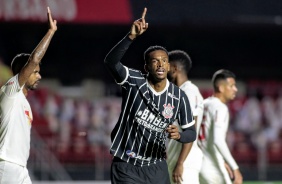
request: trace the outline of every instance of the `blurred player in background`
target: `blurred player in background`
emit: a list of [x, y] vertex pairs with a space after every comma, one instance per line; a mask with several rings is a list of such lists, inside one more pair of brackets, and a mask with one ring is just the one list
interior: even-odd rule
[[[197, 139], [191, 143], [185, 143], [183, 144], [171, 139], [168, 140], [167, 159], [168, 167], [170, 176], [171, 184], [175, 183], [192, 184], [199, 184], [199, 174], [201, 167], [203, 155], [197, 143]], [[203, 110], [203, 98], [197, 86], [191, 82], [188, 78], [188, 74], [192, 66], [192, 62], [189, 56], [186, 52], [179, 50], [169, 51], [170, 70], [168, 74], [168, 78], [181, 89], [185, 92], [188, 97], [194, 117], [196, 130], [198, 134], [200, 128], [200, 124], [202, 120]], [[178, 126], [177, 122], [173, 123]]]
[[12, 71], [10, 67], [4, 63], [3, 58], [2, 59], [0, 55], [0, 87], [6, 83], [8, 79], [9, 79], [13, 76]]
[[19, 54], [15, 56], [11, 64], [11, 68], [14, 75], [11, 79], [8, 80], [6, 84], [2, 86], [0, 93], [0, 118], [1, 122], [0, 127], [0, 184], [23, 184], [31, 183], [27, 168], [26, 167], [30, 149], [30, 140], [31, 128], [33, 117], [29, 103], [26, 98], [28, 91], [36, 89], [41, 78], [40, 71], [40, 63], [56, 30], [57, 30], [56, 21], [52, 19], [51, 13], [48, 6], [47, 17], [48, 15], [49, 29], [41, 41], [33, 51], [31, 54]]
[[235, 76], [232, 72], [222, 69], [214, 73], [212, 80], [214, 91], [213, 96], [209, 97], [204, 100], [204, 113], [202, 122], [201, 126], [200, 135], [199, 139], [201, 143], [201, 147], [204, 155], [202, 167], [200, 177], [201, 184], [231, 184], [232, 182], [225, 166], [226, 162], [231, 168], [233, 173], [232, 174], [234, 180], [233, 184], [242, 184], [243, 179], [240, 171], [238, 166], [236, 162], [232, 156], [226, 142], [226, 135], [228, 130], [229, 124], [229, 112], [228, 108], [226, 104], [231, 100], [233, 100], [236, 96], [237, 90]]
[[[177, 140], [181, 142], [191, 142], [196, 139], [196, 135], [193, 118], [188, 99], [184, 92], [167, 80], [167, 73], [170, 68], [168, 54], [165, 48], [158, 46], [152, 46], [147, 49], [144, 54], [146, 75], [138, 71], [127, 67], [121, 64], [120, 61], [132, 42], [140, 35], [147, 30], [149, 24], [145, 22], [146, 8], [145, 8], [141, 19], [135, 21], [132, 26], [129, 34], [116, 45], [105, 58], [105, 64], [117, 83], [122, 87], [122, 110], [118, 121], [111, 134], [112, 145], [109, 152], [114, 156], [111, 168], [111, 179], [112, 183], [133, 184], [131, 183], [146, 184], [170, 184], [166, 158], [166, 130], [168, 133], [169, 138]], [[175, 125], [171, 125], [176, 118], [184, 131], [180, 133]]]

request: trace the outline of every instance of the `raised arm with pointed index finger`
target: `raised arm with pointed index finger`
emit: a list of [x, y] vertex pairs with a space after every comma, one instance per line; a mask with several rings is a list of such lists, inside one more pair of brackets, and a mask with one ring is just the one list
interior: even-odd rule
[[132, 26], [131, 27], [130, 34], [129, 32], [129, 37], [132, 41], [133, 40], [137, 37], [142, 34], [146, 31], [148, 27], [148, 23], [146, 23], [145, 17], [147, 12], [147, 8], [144, 8], [144, 10], [142, 14], [142, 17], [139, 19], [135, 21], [134, 22]]
[[[148, 24], [145, 19], [145, 17], [148, 9], [144, 8], [141, 18], [135, 21], [132, 25], [128, 34], [111, 49], [105, 59], [105, 63], [116, 82], [121, 88], [122, 95], [121, 112], [117, 122], [111, 133], [111, 145], [110, 152], [113, 156], [111, 171], [111, 183], [144, 183], [145, 179], [147, 184], [170, 184], [169, 177], [165, 156], [166, 144], [166, 128], [170, 125], [168, 132], [171, 138], [186, 142], [191, 142], [195, 140], [196, 136], [196, 132], [190, 135], [194, 135], [191, 140], [184, 135], [188, 131], [193, 128], [194, 123], [189, 101], [187, 95], [176, 86], [168, 81], [167, 74], [170, 69], [169, 59], [167, 50], [161, 46], [151, 46], [146, 49], [143, 55], [144, 59], [144, 68], [146, 73], [141, 72], [140, 70], [128, 67], [122, 63], [123, 56], [135, 39], [147, 30]], [[177, 128], [170, 124], [177, 119], [184, 133], [180, 135]], [[131, 172], [124, 172], [124, 170], [130, 168]], [[137, 62], [133, 58], [130, 62]]]

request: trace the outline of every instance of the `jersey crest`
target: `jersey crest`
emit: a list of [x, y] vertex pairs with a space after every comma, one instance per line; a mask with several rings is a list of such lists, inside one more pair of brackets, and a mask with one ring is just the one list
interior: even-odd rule
[[136, 157], [136, 153], [130, 150], [127, 150], [126, 153], [129, 157], [134, 158]]
[[174, 107], [172, 104], [172, 107], [170, 103], [167, 104], [169, 105], [164, 104], [163, 107], [164, 107], [164, 111], [162, 111], [162, 115], [167, 119], [172, 117], [173, 115], [173, 111]]
[[9, 81], [11, 82], [6, 83], [6, 87], [7, 86], [14, 84], [14, 81]]
[[31, 115], [30, 115], [29, 111], [25, 110], [25, 113], [28, 119], [28, 123], [31, 125], [33, 120], [32, 119]]

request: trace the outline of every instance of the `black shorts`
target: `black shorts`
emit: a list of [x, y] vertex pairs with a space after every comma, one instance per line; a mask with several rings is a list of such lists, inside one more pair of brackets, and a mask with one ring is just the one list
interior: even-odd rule
[[160, 162], [157, 164], [155, 164], [148, 166], [141, 167], [132, 165], [132, 164], [124, 162], [118, 158], [114, 157], [111, 167], [111, 183], [114, 184], [170, 184], [168, 169], [166, 161]]

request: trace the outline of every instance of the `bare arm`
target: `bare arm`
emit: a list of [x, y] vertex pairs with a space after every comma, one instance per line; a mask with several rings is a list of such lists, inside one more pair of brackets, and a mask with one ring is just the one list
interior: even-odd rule
[[33, 51], [30, 56], [26, 64], [22, 69], [19, 74], [19, 85], [22, 86], [24, 85], [29, 77], [33, 72], [37, 65], [39, 65], [45, 53], [54, 34], [57, 29], [57, 24], [56, 20], [53, 20], [51, 14], [49, 7], [47, 9], [47, 13], [49, 25], [49, 30], [37, 46]]
[[[193, 144], [193, 142], [189, 143], [184, 143], [182, 144], [182, 148], [177, 162], [172, 175], [173, 175], [173, 181], [176, 183], [180, 183], [184, 180], [182, 179], [183, 171], [183, 164], [185, 160], [190, 152]], [[195, 122], [195, 127], [197, 127], [197, 116], [194, 116]]]
[[173, 180], [174, 182], [178, 184], [178, 183], [182, 183], [183, 179], [182, 177], [183, 173], [183, 164], [189, 153], [192, 147], [193, 143], [193, 142], [191, 143], [183, 143], [182, 145], [182, 149], [179, 156], [178, 160], [172, 174]]

